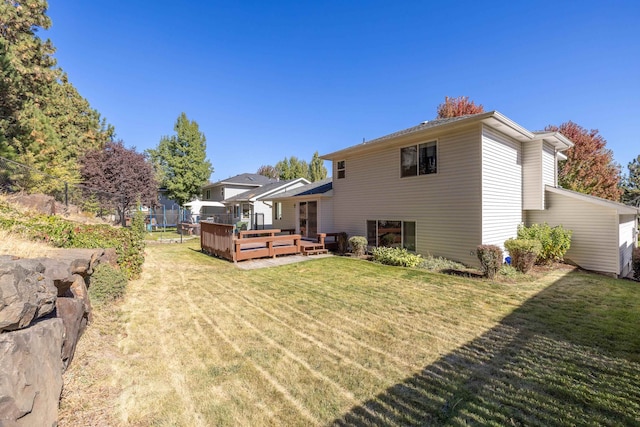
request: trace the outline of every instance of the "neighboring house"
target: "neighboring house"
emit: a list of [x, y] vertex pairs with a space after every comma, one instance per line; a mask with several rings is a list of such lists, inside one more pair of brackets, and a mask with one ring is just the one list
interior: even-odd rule
[[[277, 181], [277, 180], [256, 174], [243, 173], [214, 183], [210, 183], [202, 187], [202, 201], [209, 201], [222, 202], [227, 198], [232, 197], [252, 189]], [[215, 216], [232, 216], [237, 212], [233, 212], [231, 207], [210, 207], [204, 206], [201, 211], [201, 217], [204, 218]], [[250, 207], [248, 203], [246, 206], [241, 206], [242, 211], [248, 214], [250, 211]]]
[[332, 232], [334, 228], [333, 214], [332, 179], [328, 178], [272, 196], [269, 200], [273, 203], [273, 227], [280, 229], [293, 229], [304, 237], [315, 238], [317, 233]]
[[308, 179], [302, 178], [296, 178], [298, 179], [278, 181], [267, 183], [259, 187], [251, 189], [231, 197], [226, 198], [222, 202], [227, 207], [227, 211], [234, 214], [234, 218], [238, 221], [246, 223], [249, 229], [267, 229], [273, 227], [273, 203], [269, 200], [276, 195], [293, 191], [297, 188], [309, 183]]
[[[350, 236], [362, 235], [367, 237], [371, 246], [384, 245], [402, 246], [425, 255], [441, 256], [471, 265], [479, 265], [474, 250], [481, 244], [493, 244], [502, 247], [505, 240], [516, 236], [519, 224], [546, 221], [553, 225], [562, 224], [573, 231], [573, 242], [567, 258], [586, 268], [616, 275], [624, 275], [628, 268], [631, 249], [637, 242], [637, 226], [634, 222], [640, 211], [597, 198], [580, 195], [557, 188], [557, 161], [565, 158], [561, 152], [573, 146], [572, 142], [558, 132], [531, 132], [496, 111], [472, 115], [424, 122], [417, 126], [322, 156], [333, 163], [333, 181], [330, 188], [324, 192], [304, 194], [305, 189], [313, 190], [314, 183], [300, 189], [296, 195], [272, 197], [273, 202], [283, 203], [272, 224], [280, 228], [294, 228], [309, 235], [315, 226], [318, 232], [347, 232]], [[602, 230], [590, 238], [596, 227]]]

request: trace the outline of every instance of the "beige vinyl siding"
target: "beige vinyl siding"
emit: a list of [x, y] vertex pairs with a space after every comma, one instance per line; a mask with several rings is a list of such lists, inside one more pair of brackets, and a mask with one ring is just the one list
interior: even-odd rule
[[294, 206], [295, 201], [286, 200], [282, 200], [282, 219], [278, 220], [273, 220], [272, 224], [273, 228], [280, 229], [296, 229], [296, 206]]
[[543, 211], [526, 211], [526, 225], [546, 222], [552, 226], [561, 225], [565, 228], [573, 231], [571, 246], [565, 257], [567, 259], [586, 269], [613, 274], [619, 274], [619, 240], [618, 235], [619, 227], [617, 210], [568, 196], [546, 191], [547, 209]]
[[526, 142], [522, 144], [522, 154], [523, 184], [522, 188], [523, 196], [522, 201], [523, 205], [523, 209], [540, 210], [544, 209], [544, 186], [542, 183], [543, 179], [542, 152], [542, 141], [533, 141], [531, 142]]
[[482, 146], [482, 243], [496, 245], [504, 248], [503, 241], [517, 236], [517, 227], [523, 222], [522, 213], [522, 166], [521, 143], [513, 140], [506, 136], [491, 130], [485, 127], [483, 131]]
[[637, 241], [635, 231], [636, 218], [632, 215], [621, 215], [619, 223], [619, 239], [620, 261], [620, 275], [624, 277], [630, 273], [632, 268], [632, 256], [633, 248], [637, 245]]
[[318, 232], [328, 233], [330, 232], [334, 232], [333, 211], [333, 197], [328, 197], [318, 200]]
[[[391, 147], [387, 146], [376, 151], [345, 159], [346, 178], [333, 180], [334, 232], [346, 232], [351, 236], [366, 236], [366, 220], [400, 220], [416, 222], [418, 253], [440, 256], [470, 264], [477, 264], [477, 259], [471, 253], [481, 241], [481, 170], [480, 166], [481, 146], [481, 125], [474, 125], [445, 136], [431, 136], [427, 138], [414, 135], [402, 139], [402, 143]], [[400, 178], [400, 147], [437, 140], [437, 173], [405, 178]], [[335, 177], [337, 161], [333, 164]]]
[[555, 151], [553, 147], [547, 143], [544, 143], [542, 151], [542, 189], [546, 185], [556, 187], [556, 164]]

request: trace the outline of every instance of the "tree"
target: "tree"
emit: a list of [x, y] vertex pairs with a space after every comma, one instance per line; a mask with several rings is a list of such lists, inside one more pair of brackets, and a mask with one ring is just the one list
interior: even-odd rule
[[623, 202], [630, 205], [640, 207], [640, 154], [638, 157], [628, 164], [628, 176], [625, 177], [622, 187], [623, 192], [622, 199]]
[[306, 161], [300, 160], [294, 156], [289, 157], [291, 158], [285, 158], [281, 161], [280, 161], [275, 165], [275, 169], [279, 172], [279, 178], [282, 180], [289, 180], [299, 178], [309, 178], [309, 167]]
[[210, 162], [206, 157], [206, 138], [195, 121], [190, 121], [183, 111], [178, 118], [174, 127], [176, 135], [162, 137], [157, 148], [146, 151], [150, 156], [155, 167], [160, 173], [162, 180], [161, 186], [167, 190], [167, 197], [175, 201], [181, 206], [200, 194], [202, 186], [208, 182], [210, 176], [213, 172], [213, 168]]
[[445, 96], [445, 102], [441, 104], [437, 107], [437, 119], [457, 117], [471, 114], [475, 114], [484, 112], [484, 107], [480, 104], [476, 105], [473, 101], [469, 101], [469, 97], [463, 96], [452, 98]]
[[327, 178], [328, 172], [325, 166], [323, 160], [319, 156], [318, 152], [316, 151], [313, 156], [311, 161], [309, 164], [309, 174], [308, 172], [309, 180], [312, 182], [318, 181]]
[[606, 148], [606, 140], [599, 134], [597, 129], [588, 130], [573, 122], [569, 121], [558, 126], [548, 125], [545, 130], [552, 131], [558, 131], [571, 140], [575, 145], [563, 153], [568, 157], [566, 161], [559, 162], [558, 181], [561, 187], [587, 194], [619, 202], [622, 192], [619, 186], [620, 180], [620, 168], [613, 160], [612, 151]]
[[277, 169], [273, 166], [269, 165], [263, 165], [258, 168], [258, 169], [256, 173], [259, 175], [266, 176], [266, 177], [275, 179], [279, 178], [279, 173]]
[[[87, 149], [102, 148], [113, 136], [113, 130], [75, 89], [68, 81], [66, 74], [57, 66], [53, 55], [55, 50], [50, 40], [42, 40], [37, 35], [38, 29], [48, 29], [52, 23], [46, 15], [47, 2], [42, 0], [25, 1], [15, 0], [0, 0], [0, 155], [13, 159], [66, 181], [77, 181], [79, 177], [79, 159]], [[44, 187], [37, 190], [50, 190], [45, 182]]]
[[94, 149], [87, 151], [81, 161], [81, 174], [85, 185], [115, 195], [107, 200], [98, 198], [103, 207], [116, 208], [120, 216], [124, 221], [124, 214], [130, 207], [140, 203], [150, 207], [156, 205], [158, 185], [155, 180], [153, 167], [145, 154], [137, 153], [134, 148], [130, 149], [125, 148], [122, 141], [108, 142], [103, 149]]

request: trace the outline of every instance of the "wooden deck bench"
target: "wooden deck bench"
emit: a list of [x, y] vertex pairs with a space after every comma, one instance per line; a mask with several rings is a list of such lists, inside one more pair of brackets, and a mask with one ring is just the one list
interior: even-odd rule
[[246, 238], [248, 237], [234, 239], [234, 261], [238, 261], [259, 258], [270, 257], [274, 258], [278, 255], [295, 254], [300, 253], [301, 249], [301, 235], [285, 235], [281, 236], [269, 235], [267, 236]]
[[242, 230], [238, 232], [238, 237], [239, 239], [251, 237], [255, 237], [274, 236], [282, 231], [279, 229], [267, 229], [263, 230]]

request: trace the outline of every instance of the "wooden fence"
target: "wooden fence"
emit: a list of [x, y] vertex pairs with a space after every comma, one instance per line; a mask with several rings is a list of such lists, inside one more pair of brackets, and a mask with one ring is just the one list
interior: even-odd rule
[[223, 258], [234, 261], [234, 253], [235, 249], [234, 242], [234, 225], [222, 224], [206, 221], [201, 221], [201, 247], [204, 252]]

